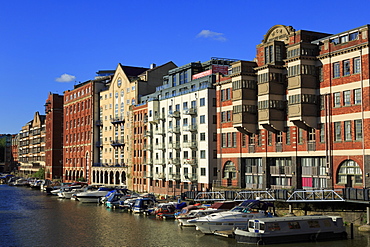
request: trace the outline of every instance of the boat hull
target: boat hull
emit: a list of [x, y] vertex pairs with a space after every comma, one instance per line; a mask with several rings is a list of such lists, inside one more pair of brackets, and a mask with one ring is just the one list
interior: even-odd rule
[[309, 233], [299, 234], [293, 235], [295, 234], [276, 236], [267, 236], [262, 234], [247, 232], [243, 230], [237, 229], [233, 232], [235, 233], [235, 238], [238, 243], [258, 244], [262, 245], [269, 244], [294, 243], [292, 242], [309, 242], [338, 240], [347, 239], [347, 232], [334, 233], [336, 232], [325, 232]]

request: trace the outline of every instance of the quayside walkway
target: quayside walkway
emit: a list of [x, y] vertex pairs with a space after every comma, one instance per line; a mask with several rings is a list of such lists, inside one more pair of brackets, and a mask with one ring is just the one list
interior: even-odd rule
[[242, 201], [250, 199], [259, 199], [267, 201], [274, 201], [294, 203], [331, 202], [342, 202], [361, 203], [370, 204], [370, 189], [364, 189], [347, 188], [339, 190], [322, 189], [310, 190], [297, 190], [291, 191], [282, 189], [274, 190], [242, 191], [219, 191], [205, 192], [189, 191], [182, 194], [188, 199], [196, 201], [222, 201], [227, 200]]

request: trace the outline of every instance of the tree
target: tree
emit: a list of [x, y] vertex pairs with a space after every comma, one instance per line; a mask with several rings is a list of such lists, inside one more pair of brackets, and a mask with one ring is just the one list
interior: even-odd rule
[[33, 176], [38, 178], [43, 179], [45, 178], [45, 169], [43, 168], [39, 168], [39, 170], [33, 174]]

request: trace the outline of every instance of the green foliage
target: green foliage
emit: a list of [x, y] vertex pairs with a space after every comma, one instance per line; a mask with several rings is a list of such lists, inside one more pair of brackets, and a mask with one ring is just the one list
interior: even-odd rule
[[44, 168], [40, 168], [38, 171], [33, 174], [33, 177], [38, 177], [36, 178], [44, 179], [45, 177], [45, 170]]
[[81, 177], [76, 180], [79, 182], [86, 182], [85, 178], [83, 177]]

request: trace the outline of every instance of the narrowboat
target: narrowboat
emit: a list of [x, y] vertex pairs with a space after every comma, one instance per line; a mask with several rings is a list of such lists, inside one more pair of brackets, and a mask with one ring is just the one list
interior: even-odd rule
[[259, 244], [259, 245], [270, 244], [290, 243], [297, 242], [310, 242], [347, 239], [347, 233], [341, 217], [335, 216], [290, 216], [288, 217], [278, 217], [254, 219], [249, 220], [247, 228], [236, 228], [234, 231], [235, 238], [238, 243]]

